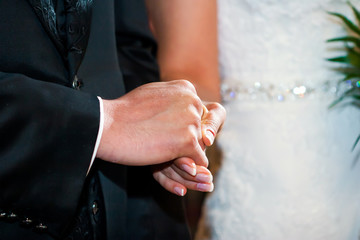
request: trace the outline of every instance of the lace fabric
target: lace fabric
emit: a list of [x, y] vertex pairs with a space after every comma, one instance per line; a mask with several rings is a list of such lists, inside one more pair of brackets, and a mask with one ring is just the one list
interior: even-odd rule
[[[360, 180], [359, 146], [351, 153], [351, 148], [360, 130], [360, 110], [353, 106], [339, 107], [329, 110], [328, 107], [335, 97], [325, 95], [320, 98], [303, 98], [298, 101], [253, 101], [249, 99], [239, 99], [225, 102], [228, 113], [226, 122], [219, 137], [218, 142], [223, 152], [223, 163], [215, 181], [215, 190], [205, 202], [205, 217], [211, 231], [210, 239], [217, 240], [233, 239], [252, 240], [280, 240], [285, 239], [300, 240], [304, 239], [319, 240], [353, 240], [358, 239], [360, 228], [360, 191], [358, 187]], [[318, 89], [325, 81], [336, 81], [341, 78], [331, 68], [335, 66], [326, 62], [325, 58], [339, 55], [338, 48], [325, 43], [326, 39], [343, 35], [344, 31], [339, 22], [327, 15], [326, 11], [338, 11], [350, 16], [351, 12], [344, 0], [219, 0], [220, 67], [223, 83], [235, 87], [247, 86], [255, 87], [256, 83], [279, 86], [294, 86], [298, 83], [309, 88]]]

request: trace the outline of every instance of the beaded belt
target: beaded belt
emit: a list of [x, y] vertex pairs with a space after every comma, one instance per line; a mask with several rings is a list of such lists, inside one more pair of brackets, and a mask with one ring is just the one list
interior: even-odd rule
[[339, 96], [346, 91], [354, 87], [360, 87], [360, 81], [355, 82], [350, 80], [339, 83], [335, 81], [328, 81], [316, 86], [310, 86], [302, 83], [290, 84], [282, 84], [278, 85], [266, 83], [256, 82], [251, 85], [243, 84], [237, 81], [228, 81], [224, 80], [221, 86], [221, 93], [224, 102], [234, 101], [235, 100], [246, 101], [250, 100], [265, 101], [275, 101], [282, 102], [288, 100], [294, 101], [295, 100], [307, 98], [317, 98], [315, 99], [324, 98], [330, 98], [332, 99]]

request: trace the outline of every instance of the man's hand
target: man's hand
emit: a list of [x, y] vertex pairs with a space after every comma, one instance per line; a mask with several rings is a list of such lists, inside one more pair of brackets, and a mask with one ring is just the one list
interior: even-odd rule
[[221, 129], [226, 117], [226, 111], [224, 107], [220, 104], [216, 102], [210, 102], [212, 103], [207, 102], [209, 103], [204, 103], [206, 108], [203, 113], [202, 122], [202, 129], [203, 143], [207, 146], [211, 146], [213, 143], [217, 134]]
[[207, 167], [208, 160], [203, 150], [204, 144], [202, 139], [201, 120], [203, 113], [203, 104], [197, 95], [194, 87], [190, 82], [183, 80], [164, 82], [146, 84], [115, 100], [104, 100], [104, 129], [97, 156], [103, 160], [126, 165], [149, 165], [162, 163], [183, 157], [191, 158], [197, 165]]
[[[210, 192], [213, 190], [214, 186], [212, 182], [213, 178], [211, 172], [207, 169], [201, 166], [197, 166], [190, 158], [179, 158], [171, 162], [160, 164], [153, 167], [153, 176], [164, 188], [171, 192], [180, 196], [184, 196], [188, 189], [206, 192]], [[208, 146], [212, 145], [217, 134], [220, 130], [226, 116], [226, 111], [219, 103], [205, 103], [206, 105], [203, 111], [202, 122], [202, 137], [204, 145]]]

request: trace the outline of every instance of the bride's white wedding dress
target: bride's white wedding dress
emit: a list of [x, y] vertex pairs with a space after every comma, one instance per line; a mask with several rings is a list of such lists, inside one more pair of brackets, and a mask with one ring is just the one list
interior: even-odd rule
[[220, 65], [223, 82], [223, 96], [228, 113], [226, 122], [218, 140], [223, 152], [223, 163], [215, 181], [215, 190], [206, 201], [205, 210], [206, 220], [211, 230], [212, 240], [352, 240], [358, 239], [360, 231], [360, 167], [359, 146], [351, 153], [351, 147], [360, 131], [360, 109], [351, 106], [328, 109], [329, 104], [335, 99], [336, 82], [342, 77], [330, 68], [335, 66], [324, 59], [342, 54], [335, 49], [343, 44], [325, 43], [326, 39], [346, 35], [338, 19], [328, 15], [325, 11], [335, 11], [351, 16], [351, 11], [345, 0], [218, 0], [219, 16]]

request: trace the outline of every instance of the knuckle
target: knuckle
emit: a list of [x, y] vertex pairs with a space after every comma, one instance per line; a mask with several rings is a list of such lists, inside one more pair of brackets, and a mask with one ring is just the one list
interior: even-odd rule
[[[184, 121], [183, 123], [186, 125], [183, 125], [187, 127], [191, 125], [192, 125], [196, 128], [199, 128], [201, 125], [201, 115], [199, 110], [197, 106], [195, 106], [191, 103], [192, 104], [188, 104], [187, 107], [186, 111], [183, 112], [183, 116], [182, 117]], [[186, 131], [192, 130], [191, 127], [190, 129], [186, 129]]]
[[226, 111], [225, 107], [218, 103], [217, 102], [219, 110], [221, 111], [224, 117], [226, 117]]
[[210, 109], [220, 109], [224, 107], [219, 103], [217, 102], [212, 102], [212, 103], [207, 104], [207, 107]]
[[203, 104], [200, 98], [196, 95], [195, 97], [194, 95], [193, 102], [194, 105], [202, 110], [203, 108]]
[[202, 112], [203, 110], [203, 104], [201, 100], [198, 96], [194, 95], [191, 100], [191, 105], [193, 105], [195, 107], [196, 111], [198, 114]]
[[202, 123], [200, 118], [198, 119], [196, 119], [193, 124], [194, 128], [197, 129], [198, 134], [200, 131], [201, 133]]
[[176, 180], [176, 173], [174, 171], [168, 170], [170, 171], [166, 171], [165, 174], [167, 177], [168, 178], [174, 180]]
[[180, 83], [184, 86], [189, 88], [194, 87], [193, 85], [190, 81], [183, 79], [179, 81], [181, 82]]
[[222, 112], [222, 114], [226, 114], [226, 108], [225, 110], [224, 106], [217, 102], [214, 102], [209, 104], [206, 106], [210, 109], [215, 109], [220, 112]]
[[165, 181], [162, 183], [161, 184], [167, 191], [171, 192], [173, 188], [173, 185], [171, 181]]
[[181, 157], [174, 160], [174, 165], [179, 168], [180, 168], [182, 164], [188, 164], [190, 159], [186, 157]]
[[211, 124], [215, 126], [216, 127], [220, 127], [218, 126], [222, 125], [226, 118], [226, 111], [224, 107], [221, 104], [217, 103], [211, 103], [211, 104], [206, 106], [210, 109], [205, 119], [203, 119], [203, 123], [207, 124]]
[[185, 88], [192, 91], [192, 92], [196, 92], [195, 87], [190, 81], [182, 79], [183, 80], [178, 80], [180, 85]]
[[206, 127], [211, 129], [215, 131], [216, 132], [220, 125], [220, 123], [214, 119], [207, 119], [203, 121], [203, 124], [207, 126]]
[[194, 133], [194, 127], [193, 125], [189, 125], [182, 131], [184, 135], [183, 138], [183, 144], [186, 148], [195, 146], [195, 143], [197, 143], [197, 139]]
[[158, 172], [154, 172], [153, 175], [154, 179], [158, 182], [160, 183], [160, 179], [161, 181], [160, 177], [160, 173]]
[[187, 144], [187, 146], [191, 148], [192, 149], [196, 148], [199, 143], [198, 144], [198, 140], [196, 136], [193, 135], [195, 134], [191, 134], [188, 139]]

